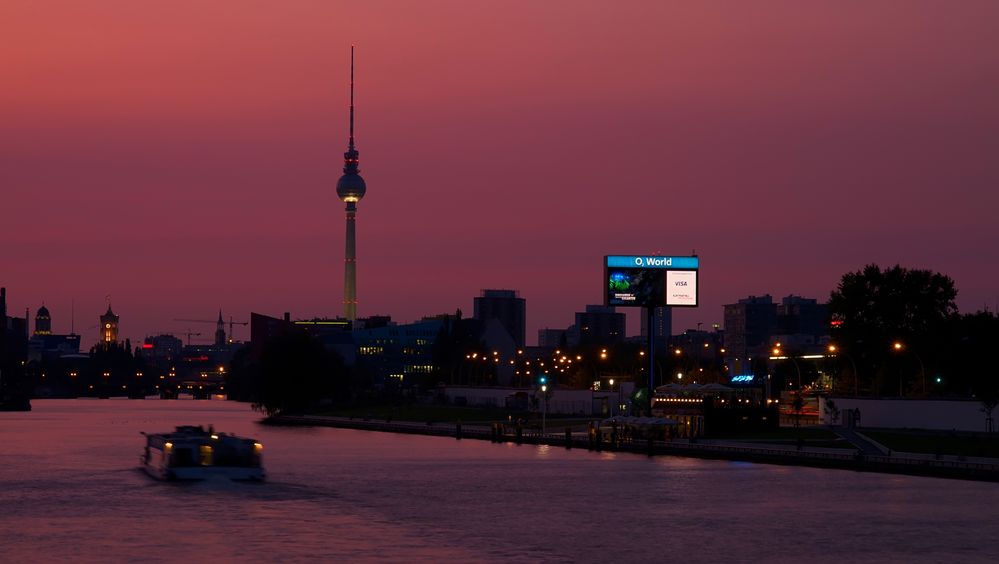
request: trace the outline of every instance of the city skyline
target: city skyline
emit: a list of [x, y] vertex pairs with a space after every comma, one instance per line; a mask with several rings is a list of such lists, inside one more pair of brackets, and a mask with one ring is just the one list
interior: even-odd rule
[[274, 7], [219, 2], [209, 6], [186, 2], [156, 7], [105, 1], [99, 9], [14, 2], [7, 6], [0, 29], [14, 48], [2, 65], [0, 160], [5, 216], [0, 224], [1, 283], [12, 292], [11, 316], [47, 304], [56, 334], [68, 332], [71, 303], [75, 303], [76, 332], [87, 337], [111, 294], [125, 337], [188, 329], [173, 318], [213, 318], [219, 307], [240, 319], [252, 312], [333, 317], [342, 312], [339, 251], [345, 245], [336, 192], [347, 104], [345, 52], [358, 44], [359, 143], [365, 145], [366, 175], [379, 189], [367, 199], [358, 237], [359, 317], [388, 313], [401, 322], [460, 308], [470, 317], [473, 298], [484, 288], [516, 288], [527, 301], [527, 339], [533, 343], [540, 327], [566, 327], [585, 305], [601, 303], [602, 257], [607, 254], [698, 254], [702, 259], [700, 308], [674, 312], [674, 329], [721, 323], [722, 305], [752, 294], [803, 295], [825, 301], [842, 274], [872, 263], [932, 269], [954, 277], [962, 312], [994, 307], [999, 298], [996, 209], [999, 62], [990, 28], [999, 8], [990, 2], [945, 6], [920, 2], [830, 7], [766, 1], [766, 8], [634, 2], [619, 10], [597, 2], [489, 5], [365, 3], [341, 21], [342, 5], [300, 2]]

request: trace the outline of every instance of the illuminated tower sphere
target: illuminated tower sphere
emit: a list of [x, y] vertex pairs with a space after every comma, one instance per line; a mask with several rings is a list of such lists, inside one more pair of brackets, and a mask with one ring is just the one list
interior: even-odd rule
[[36, 314], [34, 335], [38, 336], [43, 335], [51, 335], [51, 320], [49, 311], [43, 304], [38, 310]]
[[344, 154], [345, 162], [342, 175], [337, 184], [337, 195], [346, 205], [346, 235], [344, 281], [344, 317], [351, 321], [356, 320], [357, 312], [355, 216], [356, 210], [356, 203], [366, 194], [366, 186], [364, 180], [359, 174], [358, 161], [359, 154], [355, 147], [354, 138], [354, 65], [353, 46], [351, 52], [350, 103], [349, 117], [349, 138], [348, 149]]
[[100, 317], [101, 322], [100, 326], [101, 330], [101, 335], [100, 342], [105, 345], [110, 345], [118, 342], [118, 328], [119, 316], [114, 314], [109, 303], [107, 312]]

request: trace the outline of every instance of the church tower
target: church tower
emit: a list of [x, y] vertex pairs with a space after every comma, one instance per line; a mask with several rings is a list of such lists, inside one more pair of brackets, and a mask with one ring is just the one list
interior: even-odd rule
[[226, 335], [224, 326], [224, 322], [221, 309], [220, 308], [217, 323], [217, 328], [215, 334], [215, 339], [214, 346], [217, 348], [223, 348], [226, 344]]

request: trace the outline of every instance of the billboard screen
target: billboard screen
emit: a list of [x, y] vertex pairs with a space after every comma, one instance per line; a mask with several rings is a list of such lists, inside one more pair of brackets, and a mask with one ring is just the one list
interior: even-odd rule
[[666, 290], [665, 303], [668, 306], [697, 306], [697, 270], [689, 271], [666, 271], [665, 276], [665, 292]]
[[607, 268], [608, 282], [607, 305], [614, 306], [643, 306], [650, 303], [663, 303], [663, 287], [661, 273], [643, 269], [621, 268]]
[[624, 307], [696, 307], [698, 298], [698, 282], [697, 277], [699, 264], [698, 257], [665, 257], [612, 255], [605, 257], [605, 304], [609, 306]]

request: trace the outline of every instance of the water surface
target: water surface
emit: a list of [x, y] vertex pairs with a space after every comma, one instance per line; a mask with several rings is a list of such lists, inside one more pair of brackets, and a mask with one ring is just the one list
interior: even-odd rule
[[[886, 561], [960, 562], [999, 561], [999, 486], [988, 483], [737, 462], [590, 452], [583, 450], [323, 428], [266, 427], [246, 405], [223, 401], [99, 400], [36, 400], [31, 413], [0, 413], [0, 562], [231, 561], [555, 562]], [[269, 483], [161, 483], [136, 470], [144, 441], [139, 431], [162, 432], [181, 424], [213, 424], [216, 430], [256, 437], [263, 443]]]

